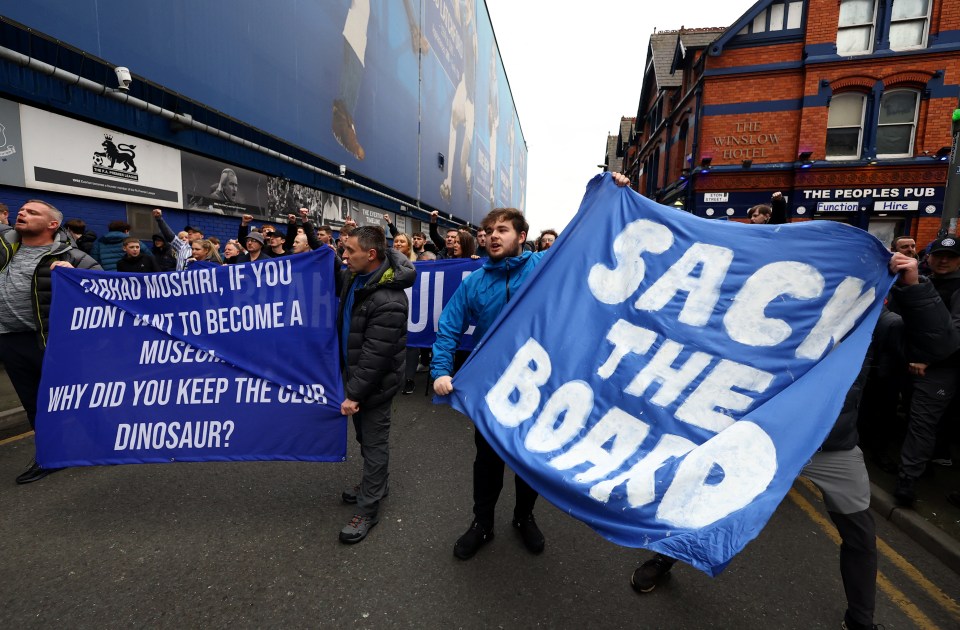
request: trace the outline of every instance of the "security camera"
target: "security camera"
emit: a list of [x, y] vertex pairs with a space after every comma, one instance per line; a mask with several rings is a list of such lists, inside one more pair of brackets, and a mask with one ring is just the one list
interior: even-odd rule
[[339, 172], [341, 177], [345, 176], [347, 168], [346, 165], [339, 165]]
[[128, 68], [124, 67], [115, 67], [115, 73], [117, 77], [119, 89], [124, 91], [128, 90], [130, 85], [132, 82], [132, 77]]

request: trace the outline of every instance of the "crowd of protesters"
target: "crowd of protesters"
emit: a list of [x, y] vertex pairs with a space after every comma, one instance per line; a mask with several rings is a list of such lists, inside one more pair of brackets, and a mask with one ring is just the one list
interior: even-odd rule
[[[471, 313], [489, 324], [502, 307], [502, 275], [510, 285], [520, 285], [525, 274], [507, 274], [509, 264], [530, 271], [558, 237], [556, 230], [543, 230], [535, 240], [527, 240], [527, 225], [519, 211], [501, 210], [490, 213], [479, 230], [450, 227], [441, 232], [436, 211], [430, 217], [429, 234], [400, 232], [386, 213], [383, 218], [393, 242], [388, 252], [385, 231], [378, 227], [360, 227], [349, 217], [335, 238], [332, 226], [312, 224], [307, 207], [288, 215], [284, 230], [267, 222], [255, 227], [252, 215], [243, 215], [235, 238], [224, 242], [190, 225], [174, 234], [159, 208], [152, 211], [157, 227], [149, 249], [129, 233], [132, 226], [120, 219], [109, 224], [107, 233], [97, 238], [79, 218], [64, 222], [62, 215], [47, 203], [33, 199], [19, 210], [16, 237], [11, 236], [7, 208], [0, 203], [0, 242], [4, 242], [0, 303], [7, 321], [0, 321], [0, 338], [11, 378], [23, 402], [39, 384], [39, 354], [27, 352], [27, 337], [43, 331], [49, 311], [49, 296], [33, 309], [30, 295], [7, 277], [15, 271], [42, 278], [48, 292], [51, 265], [141, 273], [183, 270], [195, 265], [236, 264], [304, 253], [326, 247], [334, 251], [341, 302], [344, 366], [357, 362], [368, 316], [358, 319], [351, 303], [355, 296], [374, 296], [372, 303], [399, 330], [381, 354], [393, 393], [412, 394], [416, 373], [431, 370], [436, 394], [450, 394], [452, 376], [469, 354], [455, 349]], [[960, 241], [953, 235], [939, 238], [919, 251], [914, 237], [898, 236], [891, 244], [891, 269], [901, 277], [889, 296], [859, 378], [835, 427], [843, 433], [833, 444], [834, 432], [817, 454], [823, 459], [863, 451], [884, 471], [898, 474], [892, 495], [901, 506], [910, 507], [917, 501], [916, 480], [938, 467], [953, 467], [960, 387], [960, 333]], [[413, 283], [415, 261], [489, 258], [452, 299], [459, 307], [444, 311], [433, 357], [429, 349], [405, 348], [405, 317], [400, 318], [396, 306], [407, 303], [402, 291]], [[859, 553], [856, 571], [841, 568], [850, 603], [847, 627], [868, 627], [872, 620], [872, 595], [849, 596], [849, 588], [873, 592], [876, 556], [872, 520], [867, 513], [870, 492], [850, 476], [845, 485], [825, 485], [828, 507], [851, 553]], [[340, 535], [343, 542], [360, 542], [377, 521], [377, 506], [388, 490], [385, 455], [371, 469], [371, 434], [388, 431], [390, 396], [371, 404], [377, 410], [364, 417], [349, 393], [342, 409], [354, 418], [365, 459], [363, 483], [343, 493], [343, 501], [358, 504], [358, 513]], [[474, 521], [455, 546], [455, 556], [468, 559], [493, 537], [493, 510], [502, 485], [503, 464], [477, 432]], [[540, 553], [546, 544], [532, 514], [537, 493], [518, 477], [514, 525], [530, 552]], [[638, 592], [648, 593], [668, 577], [675, 560], [659, 554], [639, 567], [630, 582]], [[754, 206], [747, 215], [750, 224], [786, 223], [785, 199], [775, 192], [769, 204]], [[16, 482], [29, 484], [53, 472], [33, 464]], [[816, 457], [804, 472], [821, 487]], [[960, 509], [959, 487], [947, 499]], [[24, 402], [32, 425], [36, 410]], [[848, 462], [853, 473], [862, 468], [862, 463]], [[385, 450], [386, 435], [377, 443]]]
[[[896, 337], [881, 345], [869, 367], [859, 417], [861, 442], [869, 458], [882, 470], [899, 475], [896, 485], [890, 488], [899, 504], [910, 507], [916, 500], [916, 481], [922, 476], [953, 465], [960, 397], [954, 400], [960, 373], [960, 354], [930, 365], [898, 354]], [[251, 215], [243, 215], [235, 237], [224, 242], [189, 224], [175, 234], [158, 208], [153, 211], [157, 229], [150, 248], [130, 234], [131, 225], [122, 219], [109, 223], [106, 233], [99, 237], [78, 217], [64, 222], [62, 232], [76, 250], [89, 255], [102, 269], [124, 272], [151, 273], [186, 269], [196, 264], [235, 264], [307, 252], [328, 246], [336, 253], [338, 268], [342, 263], [345, 241], [358, 225], [348, 217], [337, 238], [333, 226], [313, 224], [309, 208], [300, 208], [299, 215], [289, 214], [285, 227], [267, 223], [255, 226]], [[411, 262], [487, 257], [487, 232], [463, 227], [440, 228], [436, 210], [430, 215], [429, 232], [400, 233], [388, 214], [382, 215], [395, 249]], [[951, 237], [940, 239], [919, 250], [914, 237], [898, 236], [889, 249], [918, 260], [920, 271], [936, 288], [945, 305], [960, 324], [960, 266], [960, 244]], [[781, 193], [774, 193], [769, 204], [756, 205], [748, 211], [749, 223], [786, 223], [785, 200]], [[414, 390], [416, 372], [427, 372], [431, 359], [430, 349], [410, 349], [402, 392], [410, 395]], [[534, 239], [526, 239], [521, 244], [522, 251], [542, 252], [553, 246], [559, 233], [549, 228]], [[7, 208], [0, 203], [0, 229], [9, 229]], [[947, 498], [960, 509], [960, 487]], [[463, 353], [455, 360], [458, 365], [467, 357]]]

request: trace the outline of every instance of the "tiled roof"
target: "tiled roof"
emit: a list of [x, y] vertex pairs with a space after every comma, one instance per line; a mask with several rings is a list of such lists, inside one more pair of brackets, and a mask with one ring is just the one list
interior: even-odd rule
[[678, 87], [682, 85], [682, 76], [670, 72], [677, 42], [678, 32], [674, 31], [655, 33], [651, 35], [650, 46], [658, 89], [662, 89], [670, 87]]
[[651, 48], [658, 89], [682, 86], [682, 76], [678, 73], [670, 74], [677, 46], [677, 38], [679, 34], [682, 43], [685, 48], [701, 48], [705, 47], [722, 35], [725, 31], [725, 27], [716, 27], [712, 28], [684, 29], [678, 31], [662, 31], [651, 35]]

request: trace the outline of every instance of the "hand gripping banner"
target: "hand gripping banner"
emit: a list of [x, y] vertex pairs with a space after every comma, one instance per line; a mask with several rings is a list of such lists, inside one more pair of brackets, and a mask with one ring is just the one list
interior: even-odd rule
[[655, 204], [628, 189], [615, 186], [609, 176], [599, 176], [590, 183], [577, 216], [488, 332], [456, 377], [450, 404], [473, 419], [502, 458], [543, 496], [617, 544], [659, 551], [716, 575], [760, 531], [831, 428], [861, 364], [892, 278], [887, 266], [890, 254], [873, 235], [851, 227], [827, 221], [785, 225], [753, 225], [707, 220]]
[[335, 324], [337, 315], [332, 250], [324, 248], [314, 252], [231, 266], [196, 266], [181, 272], [134, 274], [55, 269], [49, 340], [45, 355], [38, 406], [36, 445], [38, 462], [45, 467], [180, 461], [275, 460], [344, 461], [346, 449], [346, 422], [339, 410], [343, 398]]
[[[442, 310], [466, 276], [483, 265], [484, 259], [473, 260], [469, 258], [416, 262], [417, 277], [414, 286], [406, 290], [410, 307], [408, 323], [407, 347], [429, 348], [435, 343], [440, 315]], [[473, 326], [471, 325], [461, 339], [460, 349], [470, 350], [474, 347]]]

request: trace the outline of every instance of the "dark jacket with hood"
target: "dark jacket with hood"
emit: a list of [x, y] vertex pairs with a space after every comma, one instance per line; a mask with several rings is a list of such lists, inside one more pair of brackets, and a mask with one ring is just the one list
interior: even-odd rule
[[124, 232], [116, 231], [109, 231], [97, 240], [94, 244], [90, 255], [97, 260], [104, 270], [111, 271], [116, 271], [116, 263], [125, 256], [122, 246], [123, 240], [127, 238], [130, 234]]
[[162, 234], [156, 234], [152, 237], [154, 243], [158, 240], [165, 242], [162, 247], [152, 246], [150, 252], [158, 264], [160, 271], [174, 271], [177, 267], [176, 253]]
[[124, 256], [117, 264], [117, 272], [147, 273], [154, 272], [160, 272], [161, 269], [156, 259], [150, 253], [142, 252], [137, 257]]
[[[42, 257], [33, 273], [31, 299], [39, 346], [46, 347], [49, 326], [49, 315], [52, 298], [52, 271], [50, 267], [54, 261], [67, 261], [76, 268], [101, 270], [100, 265], [91, 257], [76, 247], [69, 236], [64, 231], [57, 231], [54, 235], [54, 241], [50, 247], [50, 252]], [[0, 232], [0, 271], [4, 270], [20, 246], [20, 236], [13, 230]]]
[[78, 248], [84, 252], [90, 254], [97, 240], [97, 236], [95, 232], [87, 230], [80, 237], [74, 237]]
[[951, 355], [960, 347], [960, 334], [953, 326], [951, 315], [944, 305], [933, 284], [927, 281], [922, 281], [916, 285], [900, 287], [896, 286], [891, 290], [888, 302], [889, 308], [885, 307], [875, 328], [873, 338], [860, 372], [847, 394], [841, 411], [830, 433], [820, 449], [825, 451], [848, 450], [856, 446], [859, 439], [857, 428], [858, 410], [867, 376], [885, 347], [888, 351], [892, 348], [908, 362], [933, 363]]
[[345, 301], [356, 275], [345, 269], [339, 278], [340, 306], [336, 330], [341, 331], [344, 317], [351, 317], [347, 345], [347, 363], [345, 367], [344, 390], [346, 398], [360, 403], [360, 407], [378, 405], [388, 401], [396, 394], [404, 380], [403, 376], [406, 353], [406, 339], [408, 312], [408, 300], [404, 290], [413, 286], [417, 273], [408, 259], [392, 248], [387, 248], [385, 260], [364, 285], [356, 289], [351, 313], [343, 313]]

